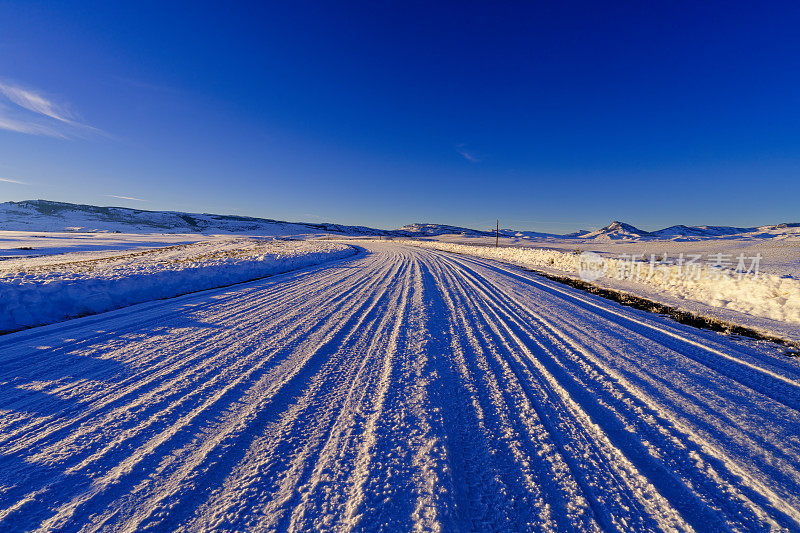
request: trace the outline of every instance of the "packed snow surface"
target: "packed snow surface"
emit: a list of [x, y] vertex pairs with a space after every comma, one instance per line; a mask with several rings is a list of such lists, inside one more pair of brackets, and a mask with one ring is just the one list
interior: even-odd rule
[[87, 259], [83, 254], [70, 253], [62, 255], [12, 259], [0, 262], [0, 332], [41, 325], [73, 317], [97, 313], [155, 299], [172, 297], [190, 292], [228, 285], [352, 255], [356, 249], [345, 244], [319, 241], [289, 241], [231, 237], [210, 239], [194, 243]]
[[391, 244], [365, 243], [366, 254], [237, 286], [150, 303], [0, 337], [0, 530], [357, 531], [476, 531], [579, 530], [653, 531], [794, 530], [800, 528], [800, 363], [765, 343], [751, 343], [677, 324], [659, 316], [633, 310], [492, 261]]

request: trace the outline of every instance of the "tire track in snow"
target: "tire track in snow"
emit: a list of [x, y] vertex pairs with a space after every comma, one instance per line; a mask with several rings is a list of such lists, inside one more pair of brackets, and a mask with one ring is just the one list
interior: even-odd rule
[[[667, 450], [660, 450], [660, 454], [672, 460], [684, 456], [684, 468], [690, 471], [706, 472], [708, 478], [681, 479], [680, 482], [705, 483], [706, 489], [693, 488], [699, 498], [711, 506], [715, 513], [721, 516], [736, 516], [737, 526], [735, 522], [729, 526], [751, 528], [773, 520], [771, 515], [754, 503], [749, 496], [755, 496], [762, 504], [774, 507], [773, 514], [777, 511], [777, 518], [783, 527], [800, 520], [800, 516], [790, 502], [784, 501], [767, 487], [746, 474], [743, 469], [728, 458], [719, 449], [708, 452], [713, 448], [709, 443], [684, 427], [670, 437], [673, 443], [693, 441], [700, 445], [682, 451], [673, 447]], [[573, 353], [581, 354], [581, 363], [594, 359], [587, 350], [575, 350], [575, 340], [567, 335], [560, 334], [544, 319], [531, 310], [502, 295], [501, 291], [495, 290], [493, 295], [486, 295], [485, 301], [492, 305], [496, 305], [505, 300], [506, 308], [521, 307], [525, 317], [516, 316], [514, 320], [520, 331], [530, 330], [530, 319], [538, 321], [550, 330], [549, 336], [541, 327], [531, 342], [543, 347], [540, 341], [555, 333], [561, 345], [549, 351], [550, 358], [557, 359], [555, 354], [570, 353], [565, 344], [570, 345]], [[602, 390], [587, 395], [588, 386], [598, 382], [598, 372], [604, 372], [603, 367], [597, 367], [590, 380], [572, 386], [573, 394], [584, 395], [584, 405], [594, 406], [603, 395]], [[640, 412], [637, 416], [630, 416], [629, 428], [639, 421], [636, 431], [637, 440], [641, 438], [645, 428], [641, 423], [645, 418]], [[594, 410], [596, 419], [611, 420], [614, 426], [619, 426], [616, 421], [624, 417], [618, 411], [611, 416], [596, 416], [599, 411], [609, 406]], [[580, 373], [574, 368], [561, 371], [562, 379], [571, 379]], [[492, 290], [493, 281], [482, 279], [481, 290]], [[660, 430], [679, 425], [672, 422], [661, 421]], [[614, 430], [623, 440], [627, 438], [627, 432], [621, 427]], [[669, 476], [663, 474], [650, 477], [658, 481], [669, 480]], [[676, 495], [675, 501], [685, 504], [687, 498]], [[798, 476], [795, 462], [793, 479], [796, 484]], [[731, 505], [727, 512], [718, 506]], [[662, 486], [660, 490], [669, 493], [671, 489]], [[650, 416], [658, 416], [658, 411], [653, 409]], [[476, 275], [474, 270], [467, 269], [472, 277]], [[740, 507], [729, 502], [739, 500]], [[742, 476], [749, 482], [742, 484]], [[711, 465], [717, 464], [717, 472]], [[700, 522], [704, 527], [709, 522]], [[641, 449], [639, 455], [645, 459]], [[535, 359], [547, 360], [539, 356]], [[773, 522], [774, 528], [779, 525]]]
[[[177, 339], [180, 344], [172, 344], [168, 350], [174, 355], [165, 359], [162, 359], [153, 364], [148, 370], [152, 372], [172, 361], [178, 361], [180, 365], [174, 366], [169, 370], [176, 373], [181, 372], [187, 373], [181, 365], [187, 365], [201, 356], [197, 355], [193, 358], [185, 358], [186, 352], [190, 351], [199, 354], [203, 353], [203, 344], [209, 345], [213, 345], [230, 334], [227, 330], [217, 334], [217, 329], [209, 329], [206, 333], [206, 338], [201, 341], [188, 335], [185, 335]], [[164, 376], [156, 373], [150, 381], [144, 380], [141, 375], [135, 375], [126, 380], [119, 380], [117, 387], [121, 389], [126, 384], [131, 383], [132, 387], [124, 391], [127, 395], [147, 386], [155, 379], [163, 377]], [[242, 312], [246, 312], [246, 307], [242, 309], [243, 305], [249, 302], [252, 297], [245, 296], [236, 307], [232, 306], [227, 313], [220, 313], [215, 316], [215, 320], [220, 321], [235, 317], [240, 319]], [[74, 416], [69, 417], [65, 416], [61, 418], [71, 424], [73, 424], [91, 415], [94, 410], [81, 406], [81, 409], [75, 409], [78, 413]], [[29, 434], [33, 434], [38, 439], [40, 439], [52, 430], [32, 424], [20, 429]], [[295, 309], [291, 309], [281, 317], [285, 323], [290, 323], [303, 315], [302, 311]], [[140, 324], [139, 327], [146, 328], [150, 327], [150, 324], [157, 324], [164, 321], [164, 316], [156, 316], [144, 324]], [[120, 397], [112, 397], [107, 389], [97, 393], [104, 396], [105, 401], [124, 399], [124, 396]], [[49, 357], [53, 357], [60, 348], [56, 348], [56, 353], [49, 351], [37, 354], [40, 360], [44, 360]], [[305, 287], [305, 291], [301, 289], [293, 299], [308, 298], [307, 294], [309, 287]], [[89, 403], [93, 398], [91, 394], [81, 393], [83, 403]], [[14, 438], [18, 435], [14, 432], [6, 430], [4, 437], [5, 439]], [[317, 306], [333, 304], [321, 299], [312, 304]], [[37, 361], [28, 359], [24, 362], [27, 365], [37, 364]], [[99, 354], [103, 351], [111, 351], [110, 346], [103, 350], [97, 349], [93, 350]], [[60, 390], [50, 390], [51, 394], [57, 394], [67, 392]], [[102, 380], [104, 376], [98, 375], [93, 375], [95, 379]], [[158, 343], [150, 342], [147, 344], [160, 346], [163, 340]], [[137, 352], [143, 348], [147, 351], [147, 347], [137, 346]], [[262, 298], [259, 302], [259, 307], [265, 303]], [[21, 442], [22, 445], [29, 446], [29, 442]], [[305, 323], [299, 320], [297, 327]], [[98, 338], [100, 335], [94, 335], [89, 338]], [[181, 311], [171, 313], [177, 316]], [[94, 355], [90, 352], [84, 355], [89, 356]], [[13, 409], [19, 405], [10, 405]], [[24, 410], [25, 406], [23, 404], [20, 408]], [[268, 305], [272, 299], [265, 302]], [[124, 330], [124, 325], [118, 329]], [[209, 333], [215, 333], [208, 338]], [[106, 407], [106, 405], [101, 405], [98, 407]], [[266, 332], [258, 332], [262, 335]], [[61, 351], [66, 348], [60, 347]], [[204, 332], [201, 329], [201, 336]], [[57, 429], [62, 429], [62, 425]], [[283, 295], [279, 294], [279, 298]], [[109, 337], [106, 333], [105, 337]], [[32, 431], [36, 429], [35, 433]]]
[[[509, 404], [524, 407], [527, 412], [515, 418], [520, 421], [534, 417], [542, 422], [536, 433], [544, 432], [550, 436], [549, 443], [566, 466], [566, 470], [579, 490], [571, 499], [576, 500], [586, 499], [594, 519], [605, 529], [616, 529], [620, 522], [629, 527], [636, 524], [632, 520], [646, 518], [648, 513], [630, 512], [629, 507], [637, 505], [638, 501], [625, 501], [628, 494], [642, 489], [640, 480], [619, 468], [614, 468], [616, 458], [593, 433], [590, 428], [583, 428], [580, 422], [587, 418], [549, 374], [539, 372], [541, 378], [529, 373], [525, 377], [520, 369], [520, 362], [517, 352], [526, 350], [509, 332], [500, 316], [480, 308], [484, 305], [483, 299], [473, 293], [474, 285], [464, 278], [459, 286], [466, 301], [464, 307], [472, 311], [471, 321], [482, 334], [484, 349], [488, 356], [488, 370], [505, 383], [500, 388], [510, 397]], [[670, 526], [674, 527], [672, 513], [668, 509], [663, 517]], [[654, 524], [643, 523], [639, 527], [653, 528]], [[657, 496], [651, 488], [649, 497]], [[585, 460], [575, 461], [576, 456]]]
[[[146, 419], [146, 422], [152, 422], [152, 419]], [[207, 385], [209, 384], [208, 382], [203, 385]], [[325, 318], [328, 318], [327, 314], [326, 316], [325, 314]], [[192, 391], [192, 393], [195, 393], [197, 391]], [[98, 425], [98, 427], [101, 427], [101, 425]], [[69, 481], [67, 480], [61, 480], [64, 481]], [[358, 302], [358, 300], [355, 301]], [[217, 377], [219, 376], [214, 376]]]
[[[303, 396], [293, 405], [286, 409], [285, 414], [277, 424], [278, 428], [268, 431], [266, 438], [256, 439], [246, 453], [243, 466], [237, 470], [247, 471], [251, 460], [264, 461], [263, 452], [274, 455], [272, 459], [280, 461], [280, 454], [297, 455], [292, 467], [284, 466], [286, 477], [280, 482], [282, 494], [296, 491], [298, 482], [292, 472], [301, 471], [308, 467], [307, 459], [316, 447], [307, 444], [311, 442], [318, 444], [326, 430], [324, 420], [331, 417], [339, 408], [341, 413], [345, 412], [338, 398], [346, 389], [347, 379], [356, 368], [360, 374], [369, 359], [359, 366], [357, 358], [344, 356], [366, 348], [369, 340], [381, 330], [376, 310], [384, 295], [386, 283], [382, 283], [371, 299], [370, 305], [361, 313], [354, 327], [350, 328], [337, 346], [334, 356], [326, 366], [329, 370], [319, 374], [305, 390]], [[242, 502], [230, 501], [238, 489], [215, 495], [213, 502], [216, 515], [234, 506], [241, 506]], [[223, 481], [224, 486], [241, 487], [241, 477]], [[269, 478], [259, 464], [251, 470], [257, 470], [259, 479]], [[310, 421], [304, 419], [303, 414], [311, 418], [310, 423], [317, 425], [312, 430], [302, 426]], [[359, 380], [357, 375], [348, 392], [352, 392]], [[356, 340], [356, 346], [352, 348], [346, 346], [351, 340]], [[303, 435], [306, 446], [299, 443], [298, 435]], [[295, 445], [304, 448], [298, 453], [292, 451]], [[270, 514], [275, 515], [280, 511], [274, 507]], [[385, 276], [388, 281], [393, 276]], [[234, 472], [234, 476], [243, 474]], [[309, 436], [308, 431], [314, 432]]]
[[[223, 411], [230, 405], [234, 405], [247, 394], [246, 383], [254, 381], [256, 387], [273, 376], [266, 374], [269, 358], [261, 356], [257, 363], [227, 383], [201, 404], [182, 416], [173, 424], [151, 438], [101, 479], [93, 481], [92, 490], [78, 499], [63, 506], [58, 520], [66, 520], [81, 507], [88, 505], [91, 500], [106, 490], [120, 492], [126, 490], [118, 485], [121, 477], [130, 477], [135, 465], [143, 476], [147, 470], [140, 467], [139, 463], [147, 459], [152, 468], [156, 467], [159, 458], [152, 453], [193, 427], [204, 434], [203, 425], [206, 420]], [[178, 453], [184, 459], [179, 468], [177, 462], [171, 461], [167, 468], [161, 470], [162, 477], [177, 467], [180, 479], [188, 477], [192, 466], [200, 463], [211, 451], [224, 444], [225, 439], [244, 427], [240, 418], [256, 416], [257, 408], [248, 403], [244, 413], [230, 418], [230, 422], [217, 427], [217, 431], [185, 446], [178, 438]], [[295, 377], [302, 371], [304, 376], [325, 362], [322, 357], [315, 357], [316, 361], [311, 370], [303, 367], [320, 350], [320, 346], [298, 350], [302, 355], [300, 361], [287, 360], [289, 372], [277, 372], [277, 384], [272, 385], [269, 391], [278, 394], [287, 383], [296, 381]], [[312, 345], [316, 342], [324, 343], [345, 328], [353, 313], [343, 323], [329, 322], [311, 338], [305, 341], [305, 345]], [[158, 500], [166, 498], [170, 492], [180, 490], [180, 483], [172, 483], [171, 490], [158, 492]], [[357, 299], [353, 304], [356, 309], [363, 303]], [[137, 492], [143, 492], [143, 487], [137, 484]], [[135, 484], [134, 480], [126, 479], [127, 484]], [[231, 394], [240, 395], [233, 398], [226, 398]], [[261, 398], [262, 402], [270, 400]], [[162, 451], [162, 456], [168, 455]], [[117, 508], [114, 513], [120, 512]]]
[[800, 364], [773, 359], [758, 347], [657, 320], [635, 311], [612, 306], [490, 262], [376, 242], [358, 257], [257, 282], [140, 306], [3, 337], [0, 346], [0, 529], [80, 530], [166, 528], [180, 530], [471, 530], [665, 530], [710, 527], [799, 529], [800, 451], [798, 402], [794, 392]]

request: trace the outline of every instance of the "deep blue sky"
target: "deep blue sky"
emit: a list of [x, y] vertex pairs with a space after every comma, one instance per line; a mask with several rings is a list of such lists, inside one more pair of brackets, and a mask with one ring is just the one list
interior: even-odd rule
[[0, 201], [39, 198], [106, 205], [244, 214], [289, 220], [326, 221], [393, 227], [420, 220], [486, 228], [499, 216], [504, 227], [562, 232], [601, 226], [617, 218], [651, 230], [676, 223], [748, 225], [800, 220], [800, 3], [748, 3], [456, 2], [294, 2], [217, 5], [137, 2], [23, 2], [0, 2], [0, 178], [19, 182], [0, 181]]

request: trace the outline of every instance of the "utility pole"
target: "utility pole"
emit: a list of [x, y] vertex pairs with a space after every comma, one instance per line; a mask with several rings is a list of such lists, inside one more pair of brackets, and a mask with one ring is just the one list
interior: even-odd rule
[[496, 234], [496, 248], [500, 247], [499, 246], [499, 219], [497, 219]]

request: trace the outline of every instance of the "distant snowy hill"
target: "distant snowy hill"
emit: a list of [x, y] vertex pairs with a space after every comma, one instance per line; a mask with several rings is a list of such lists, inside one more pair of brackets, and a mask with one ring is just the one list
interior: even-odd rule
[[710, 238], [743, 235], [760, 236], [764, 237], [773, 236], [778, 236], [782, 234], [793, 234], [800, 233], [800, 223], [783, 223], [785, 224], [769, 225], [747, 228], [723, 226], [689, 226], [679, 225], [652, 232], [651, 235], [661, 239], [671, 239], [683, 237], [689, 237]]
[[494, 231], [483, 231], [460, 227], [438, 224], [434, 224], [414, 223], [400, 228], [393, 233], [404, 234], [411, 236], [436, 236], [448, 234], [457, 234], [471, 236], [485, 236], [494, 235]]
[[651, 235], [663, 238], [686, 237], [696, 236], [697, 237], [704, 237], [730, 235], [752, 232], [756, 228], [741, 228], [731, 227], [709, 226], [700, 226], [694, 227], [682, 225], [676, 225], [664, 229], [652, 232]]
[[620, 221], [613, 221], [610, 225], [595, 231], [583, 235], [579, 238], [588, 239], [600, 239], [623, 240], [631, 240], [638, 239], [645, 236], [649, 236], [650, 233]]
[[[234, 215], [201, 214], [170, 211], [151, 211], [119, 207], [103, 207], [42, 200], [0, 203], [0, 230], [17, 231], [92, 232], [241, 234], [282, 236], [316, 234], [359, 236], [384, 236], [418, 238], [431, 238], [446, 235], [473, 237], [494, 237], [494, 230], [480, 230], [441, 224], [415, 223], [393, 230], [325, 223], [298, 223]], [[581, 231], [565, 235], [509, 229], [500, 230], [502, 237], [547, 241], [579, 240], [584, 241], [699, 240], [719, 238], [779, 238], [791, 235], [800, 236], [800, 223], [780, 224], [748, 228], [721, 226], [692, 226], [678, 225], [652, 232], [645, 231], [624, 222], [615, 221], [605, 227], [591, 232]]]
[[20, 231], [118, 231], [128, 233], [201, 233], [291, 235], [315, 233], [326, 233], [352, 235], [384, 235], [390, 232], [367, 227], [332, 224], [292, 223], [268, 219], [231, 215], [197, 214], [167, 211], [150, 211], [118, 207], [102, 207], [41, 200], [0, 203], [0, 229]]
[[171, 211], [151, 211], [119, 207], [105, 207], [41, 200], [0, 203], [0, 230], [21, 231], [62, 231], [144, 233], [182, 233], [280, 235], [325, 234], [360, 236], [429, 237], [450, 234], [474, 236], [487, 236], [489, 232], [447, 225], [418, 223], [405, 226], [396, 230], [385, 230], [361, 226], [352, 226], [328, 223], [298, 223], [244, 216], [188, 213]]
[[770, 238], [791, 235], [800, 235], [800, 223], [789, 223], [748, 228], [725, 226], [695, 226], [677, 225], [651, 232], [645, 231], [624, 222], [615, 221], [605, 227], [588, 233], [580, 233], [562, 236], [566, 238], [574, 238], [586, 240], [611, 241], [674, 240], [699, 240], [721, 238]]
[[[563, 241], [567, 240], [586, 241], [626, 242], [658, 240], [673, 240], [677, 241], [700, 240], [720, 238], [771, 238], [791, 235], [800, 236], [800, 223], [771, 225], [747, 228], [726, 226], [694, 226], [678, 225], [655, 231], [649, 232], [620, 221], [614, 221], [609, 225], [597, 230], [591, 231], [582, 230], [564, 235], [532, 231], [509, 229], [500, 229], [500, 236], [515, 239], [524, 239], [534, 241]], [[494, 229], [483, 231], [454, 226], [435, 224], [411, 224], [389, 233], [418, 237], [422, 236], [429, 237], [454, 234], [471, 237], [494, 237]]]

